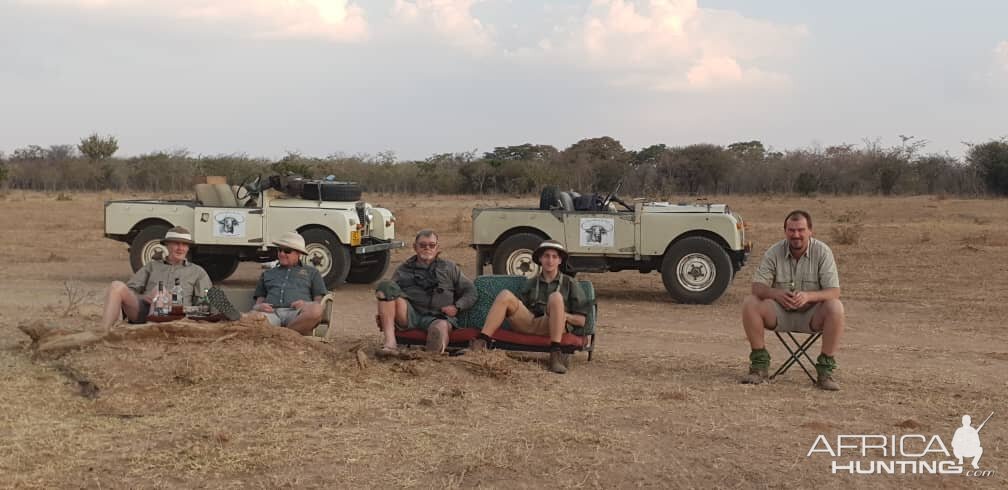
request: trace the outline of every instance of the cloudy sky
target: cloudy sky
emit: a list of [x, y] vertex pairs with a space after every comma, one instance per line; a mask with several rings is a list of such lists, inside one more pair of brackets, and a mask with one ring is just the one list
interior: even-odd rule
[[962, 155], [963, 143], [1008, 137], [1008, 2], [1001, 0], [928, 1], [671, 0], [0, 0], [0, 152], [31, 144], [74, 143], [91, 132], [118, 136], [122, 155], [186, 148], [195, 154], [241, 153], [274, 158], [292, 150], [315, 156], [393, 151], [402, 159], [530, 142], [565, 147], [586, 137], [613, 136], [631, 150], [654, 144], [727, 143], [756, 139], [778, 149], [878, 140], [896, 146], [901, 133], [931, 142], [925, 150]]

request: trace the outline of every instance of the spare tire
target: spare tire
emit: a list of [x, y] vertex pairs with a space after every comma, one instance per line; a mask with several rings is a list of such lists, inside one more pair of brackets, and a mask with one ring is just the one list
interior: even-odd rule
[[548, 210], [562, 208], [559, 198], [559, 192], [557, 186], [546, 186], [541, 190], [539, 208], [541, 210]]
[[301, 191], [301, 198], [309, 200], [352, 202], [360, 200], [362, 191], [360, 185], [355, 182], [309, 181], [305, 181], [302, 186]]

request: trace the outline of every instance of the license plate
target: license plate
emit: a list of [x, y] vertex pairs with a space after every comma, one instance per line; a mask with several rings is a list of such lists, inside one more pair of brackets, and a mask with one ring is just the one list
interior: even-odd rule
[[356, 246], [361, 244], [361, 231], [355, 230], [356, 231], [351, 231], [350, 240], [350, 245], [352, 246]]

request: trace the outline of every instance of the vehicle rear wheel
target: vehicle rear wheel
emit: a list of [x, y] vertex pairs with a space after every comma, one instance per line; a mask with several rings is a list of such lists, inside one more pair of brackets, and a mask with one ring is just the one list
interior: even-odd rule
[[142, 229], [135, 237], [131, 243], [130, 248], [130, 260], [132, 269], [135, 272], [152, 260], [163, 260], [167, 255], [167, 248], [161, 242], [170, 226], [163, 224], [152, 224]]
[[729, 285], [732, 277], [732, 264], [727, 252], [716, 242], [706, 237], [692, 236], [678, 241], [668, 249], [663, 260], [661, 272], [664, 285], [673, 298], [682, 303], [710, 304], [721, 296]]
[[382, 250], [384, 251], [375, 252], [356, 257], [352, 260], [351, 267], [346, 279], [347, 283], [366, 284], [373, 283], [381, 279], [387, 270], [390, 263], [390, 250]]
[[507, 238], [495, 249], [493, 257], [493, 274], [520, 275], [527, 277], [534, 277], [539, 271], [539, 266], [532, 261], [532, 253], [544, 239], [542, 236], [531, 233], [518, 233]]
[[349, 248], [342, 244], [334, 234], [327, 230], [314, 228], [300, 233], [305, 240], [307, 253], [304, 258], [305, 264], [314, 266], [319, 270], [328, 289], [331, 289], [345, 282], [350, 269], [351, 260]]
[[235, 272], [239, 265], [239, 258], [225, 255], [198, 255], [193, 258], [193, 262], [204, 268], [213, 283], [217, 283], [223, 281], [229, 277]]

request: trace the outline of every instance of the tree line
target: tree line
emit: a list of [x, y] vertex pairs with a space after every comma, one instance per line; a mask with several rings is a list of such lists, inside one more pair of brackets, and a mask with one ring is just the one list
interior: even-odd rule
[[119, 145], [115, 137], [92, 134], [76, 145], [28, 146], [0, 155], [0, 182], [10, 188], [44, 191], [81, 190], [139, 191], [157, 193], [191, 191], [194, 176], [224, 175], [234, 184], [255, 176], [292, 173], [316, 179], [332, 175], [338, 180], [358, 181], [367, 191], [397, 193], [481, 194], [534, 194], [548, 184], [581, 192], [607, 193], [622, 181], [622, 194], [638, 196], [744, 194], [795, 194], [806, 195], [905, 194], [1008, 195], [1008, 138], [970, 145], [963, 160], [943, 154], [921, 154], [925, 142], [903, 136], [901, 145], [886, 147], [874, 141], [775, 152], [759, 141], [743, 141], [728, 145], [696, 144], [681, 146], [654, 145], [631, 151], [611, 136], [583, 139], [562, 150], [549, 145], [526, 144], [497, 147], [481, 154], [475, 151], [436, 154], [420, 161], [401, 161], [391, 152], [368, 155], [314, 157], [291, 152], [277, 161], [240, 155], [193, 156], [186, 151], [156, 152], [123, 158], [114, 157]]

